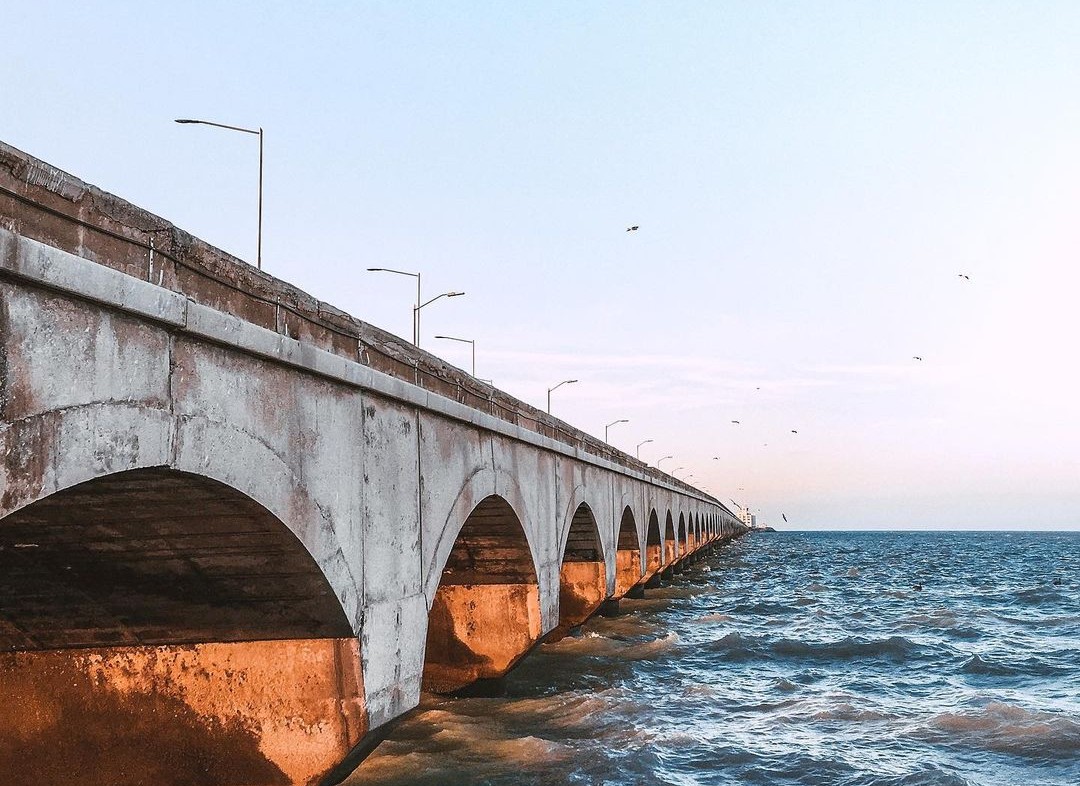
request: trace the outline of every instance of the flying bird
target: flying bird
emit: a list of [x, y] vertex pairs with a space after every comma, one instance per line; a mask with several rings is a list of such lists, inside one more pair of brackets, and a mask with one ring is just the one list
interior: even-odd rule
[[636, 231], [640, 228], [639, 227], [638, 225], [634, 225], [629, 227], [625, 230], [628, 232]]
[[740, 421], [736, 420], [732, 420], [731, 423], [734, 424], [740, 424]]
[[918, 361], [922, 361], [923, 359], [922, 357], [918, 356], [913, 356], [913, 359]]
[[798, 434], [798, 431], [796, 430], [791, 430], [791, 433], [796, 434]]
[[966, 280], [970, 280], [970, 276], [966, 275], [968, 274], [959, 273], [957, 276]]
[[786, 514], [782, 513], [782, 517], [785, 523], [789, 522], [788, 521], [786, 517]]

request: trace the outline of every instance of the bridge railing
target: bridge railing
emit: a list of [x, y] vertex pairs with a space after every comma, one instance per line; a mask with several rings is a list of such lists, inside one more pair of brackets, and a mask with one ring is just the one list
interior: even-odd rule
[[12, 147], [0, 142], [0, 224], [9, 230], [179, 293], [194, 301], [350, 359], [562, 443], [642, 473], [695, 494], [707, 496], [695, 488], [514, 397], [386, 331], [355, 318], [345, 312], [210, 245], [157, 216]]

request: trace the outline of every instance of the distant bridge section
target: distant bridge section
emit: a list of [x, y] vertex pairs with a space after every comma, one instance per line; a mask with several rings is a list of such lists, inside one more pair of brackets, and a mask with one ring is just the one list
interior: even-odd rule
[[150, 214], [0, 143], [0, 693], [0, 769], [11, 784], [312, 784], [340, 779], [387, 723], [418, 704], [421, 689], [451, 693], [499, 679], [543, 637], [562, 635], [597, 611], [681, 565], [704, 546], [743, 533], [744, 526], [719, 501], [214, 248]]

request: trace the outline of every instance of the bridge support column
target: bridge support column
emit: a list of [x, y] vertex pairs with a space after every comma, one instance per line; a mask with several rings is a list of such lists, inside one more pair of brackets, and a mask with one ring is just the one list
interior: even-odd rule
[[565, 637], [570, 629], [580, 625], [593, 615], [604, 601], [606, 571], [604, 562], [568, 562], [563, 563], [560, 574], [560, 597], [559, 626], [547, 636], [549, 642]]
[[314, 639], [155, 646], [129, 646], [0, 653], [0, 765], [6, 786], [76, 783], [82, 786], [141, 786], [149, 784], [204, 783], [220, 786], [306, 786], [319, 780], [344, 758], [367, 730], [357, 639]]
[[541, 624], [538, 585], [530, 583], [443, 585], [438, 590], [429, 617], [423, 684], [424, 689], [439, 693], [454, 693], [479, 680], [490, 680], [504, 676], [519, 659], [525, 655], [540, 638]]
[[620, 612], [619, 603], [619, 599], [606, 599], [601, 605], [598, 611], [598, 615], [605, 617], [613, 617], [618, 616]]

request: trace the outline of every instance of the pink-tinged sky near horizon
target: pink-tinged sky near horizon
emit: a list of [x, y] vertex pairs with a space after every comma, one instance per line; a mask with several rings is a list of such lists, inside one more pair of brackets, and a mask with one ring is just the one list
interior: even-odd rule
[[409, 338], [413, 281], [364, 271], [373, 265], [423, 271], [425, 296], [460, 288], [467, 296], [438, 302], [424, 311], [424, 347], [468, 370], [468, 346], [433, 339], [437, 333], [476, 339], [478, 375], [540, 408], [557, 381], [578, 378], [553, 394], [553, 413], [600, 437], [611, 420], [611, 443], [651, 461], [659, 459], [719, 497], [751, 505], [770, 523], [805, 528], [1080, 528], [1080, 263], [1080, 4], [1070, 2], [346, 3], [179, 3], [14, 3], [5, 8], [0, 138], [148, 209], [240, 257], [254, 259], [257, 145], [246, 135], [170, 122], [186, 116], [266, 128], [265, 269], [374, 324]]

